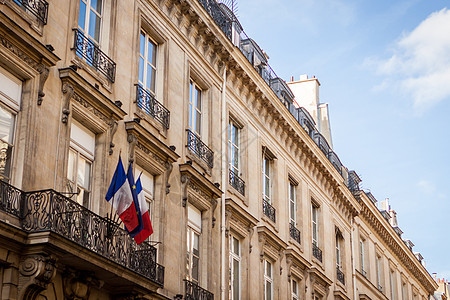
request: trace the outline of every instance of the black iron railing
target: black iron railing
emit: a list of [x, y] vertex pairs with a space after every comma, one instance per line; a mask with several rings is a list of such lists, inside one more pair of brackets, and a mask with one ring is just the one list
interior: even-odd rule
[[263, 199], [263, 213], [270, 219], [274, 222], [276, 222], [276, 211], [275, 209], [267, 200]]
[[322, 262], [322, 250], [315, 244], [313, 244], [312, 247], [313, 256], [321, 262]]
[[217, 1], [215, 0], [199, 0], [199, 2], [208, 13], [213, 19], [215, 22], [228, 38], [230, 40], [232, 40], [232, 21], [229, 16], [227, 16], [225, 12], [221, 10]]
[[103, 52], [93, 41], [83, 34], [83, 32], [78, 29], [75, 32], [74, 44], [73, 49], [76, 49], [76, 54], [85, 59], [89, 65], [90, 65], [108, 78], [112, 82], [116, 81], [115, 80], [116, 63]]
[[316, 132], [314, 138], [314, 139], [316, 143], [319, 147], [320, 149], [325, 155], [328, 159], [328, 157], [330, 151], [330, 147], [327, 141], [324, 136], [323, 136], [318, 132]]
[[203, 142], [199, 136], [189, 129], [187, 129], [187, 143], [186, 147], [199, 158], [205, 162], [210, 168], [213, 168], [214, 156], [214, 152]]
[[339, 173], [342, 175], [342, 164], [339, 158], [335, 152], [334, 151], [330, 151], [328, 156], [329, 160]]
[[15, 4], [16, 3], [22, 7], [36, 17], [39, 21], [45, 25], [47, 24], [48, 12], [48, 7], [49, 5], [47, 1], [43, 0], [14, 0]]
[[198, 284], [191, 281], [184, 279], [185, 285], [185, 300], [214, 300], [214, 294], [205, 289], [201, 288]]
[[0, 210], [13, 214], [20, 218], [23, 230], [30, 232], [44, 232], [49, 231], [57, 234], [85, 248], [139, 274], [161, 286], [164, 286], [164, 267], [156, 263], [157, 249], [146, 242], [137, 245], [127, 232], [113, 224], [109, 220], [94, 213], [76, 202], [53, 190], [46, 190], [31, 192], [24, 192], [4, 182], [0, 182]]
[[169, 129], [170, 121], [170, 111], [159, 102], [156, 99], [152, 94], [139, 85], [136, 85], [136, 101], [137, 105], [156, 120], [163, 125], [165, 129]]
[[340, 281], [344, 286], [345, 284], [345, 276], [344, 274], [339, 267], [336, 268], [337, 272], [337, 277], [338, 281]]
[[301, 244], [301, 235], [300, 231], [296, 228], [294, 223], [292, 222], [290, 222], [289, 227], [290, 232], [290, 236], [297, 242], [300, 244]]
[[229, 182], [231, 186], [244, 196], [245, 196], [245, 183], [231, 168], [229, 171]]
[[0, 181], [0, 210], [11, 214], [17, 217], [21, 217], [21, 204], [23, 201], [23, 196], [22, 191], [7, 183], [3, 181]]

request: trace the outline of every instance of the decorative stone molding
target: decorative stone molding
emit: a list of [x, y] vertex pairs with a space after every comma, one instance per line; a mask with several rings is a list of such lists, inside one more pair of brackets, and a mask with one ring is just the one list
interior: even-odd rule
[[63, 284], [65, 299], [72, 300], [88, 300], [92, 287], [99, 288], [103, 287], [103, 282], [95, 278], [91, 272], [85, 272], [77, 271], [68, 268], [63, 276]]
[[6, 48], [20, 59], [32, 68], [38, 71], [39, 64], [22, 51], [21, 49], [17, 47], [6, 39], [6, 37], [2, 35], [0, 35], [0, 44]]
[[19, 266], [20, 277], [19, 280], [19, 288], [21, 296], [20, 299], [28, 299], [33, 300], [37, 298], [39, 294], [47, 288], [48, 284], [52, 281], [56, 274], [56, 258], [43, 254], [36, 254], [24, 257]]
[[115, 146], [115, 144], [113, 142], [113, 138], [117, 130], [118, 124], [118, 122], [114, 120], [113, 120], [111, 125], [110, 127], [109, 144], [109, 155], [112, 155], [113, 153], [113, 149]]
[[128, 160], [129, 163], [133, 163], [135, 159], [135, 148], [138, 142], [138, 139], [136, 135], [131, 133], [128, 133], [127, 138], [127, 140], [129, 144], [129, 148], [128, 155], [129, 155]]
[[170, 189], [171, 185], [169, 184], [169, 180], [171, 173], [173, 169], [173, 164], [171, 162], [167, 161], [165, 163], [166, 170], [165, 175], [165, 184], [166, 188], [165, 191], [166, 195], [170, 193]]
[[45, 95], [45, 93], [43, 91], [44, 85], [49, 75], [49, 68], [46, 66], [42, 64], [41, 63], [38, 67], [38, 71], [40, 74], [38, 92], [38, 97], [37, 104], [40, 105], [42, 104], [43, 98]]
[[187, 190], [188, 186], [191, 176], [190, 176], [186, 174], [182, 174], [180, 179], [181, 183], [182, 193], [182, 206], [185, 207], [186, 207], [186, 205], [188, 197]]
[[74, 88], [71, 84], [67, 83], [64, 83], [62, 87], [63, 99], [62, 119], [62, 123], [67, 124], [68, 121], [68, 117], [70, 113], [70, 100], [74, 94]]

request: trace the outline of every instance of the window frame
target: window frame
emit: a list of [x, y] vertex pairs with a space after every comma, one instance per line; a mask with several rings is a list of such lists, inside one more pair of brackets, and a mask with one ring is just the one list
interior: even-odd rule
[[[240, 147], [241, 139], [241, 131], [242, 127], [235, 121], [231, 118], [230, 117], [229, 122], [228, 139], [229, 147], [228, 149], [229, 153], [228, 157], [229, 161], [229, 170], [232, 170], [236, 175], [241, 176], [241, 151]], [[232, 156], [233, 154], [234, 156], [234, 149], [237, 149], [237, 166], [233, 163]], [[235, 128], [236, 132], [237, 133], [233, 136], [237, 136], [233, 142], [232, 138], [232, 128]]]
[[[266, 259], [264, 259], [264, 300], [273, 300], [273, 264]], [[267, 292], [267, 284], [270, 284], [270, 297], [268, 297]], [[268, 271], [268, 266], [270, 266], [270, 274], [268, 274], [267, 269]]]
[[[143, 89], [147, 91], [152, 95], [156, 97], [158, 81], [158, 64], [159, 56], [158, 52], [160, 45], [144, 28], [141, 28], [139, 34], [139, 40], [138, 71], [138, 83]], [[148, 69], [149, 65], [153, 71], [150, 85], [153, 85], [153, 89], [147, 86], [147, 81]], [[154, 62], [151, 62], [148, 57], [148, 46], [150, 42], [153, 46], [153, 50]], [[144, 39], [144, 55], [142, 55], [141, 50], [141, 40], [142, 36]], [[140, 80], [141, 72], [141, 66], [140, 62], [142, 58], [143, 61], [142, 80]]]
[[[203, 100], [204, 100], [203, 89], [197, 84], [195, 80], [191, 78], [189, 82], [189, 90], [188, 88], [189, 96], [189, 104], [188, 111], [189, 115], [188, 120], [188, 126], [191, 131], [200, 137], [202, 137], [202, 132], [203, 126], [202, 122], [203, 118], [203, 105], [204, 107]], [[198, 105], [198, 98], [194, 103], [194, 95], [197, 90], [199, 97], [197, 96], [200, 100], [200, 105]], [[197, 114], [194, 115], [194, 113], [198, 113], [198, 117], [201, 120], [197, 122]], [[194, 120], [196, 121], [195, 125], [193, 124]], [[196, 127], [198, 123], [199, 128]]]
[[[241, 289], [242, 285], [241, 274], [241, 266], [242, 262], [241, 251], [242, 247], [241, 246], [241, 240], [234, 235], [230, 235], [230, 241], [229, 239], [230, 244], [229, 257], [230, 279], [229, 300], [241, 300]], [[238, 274], [237, 278], [238, 280], [238, 284], [237, 299], [235, 296], [235, 287], [234, 282], [235, 284], [235, 279], [234, 275], [236, 271], [234, 267], [234, 262], [238, 262], [238, 271], [237, 269]], [[238, 253], [236, 253], [235, 245], [234, 241], [237, 241], [238, 249]]]
[[[105, 6], [104, 1], [105, 0], [95, 0], [97, 1], [101, 1], [101, 10], [100, 14], [95, 8], [94, 10], [92, 6], [91, 5], [92, 0], [80, 0], [79, 3], [83, 2], [86, 6], [86, 8], [84, 12], [84, 15], [85, 23], [83, 27], [80, 27], [80, 23], [81, 5], [79, 5], [79, 11], [77, 25], [78, 29], [80, 29], [86, 37], [90, 39], [92, 42], [98, 46], [101, 45], [102, 37], [103, 15]], [[98, 40], [91, 36], [89, 32], [90, 22], [90, 14], [91, 10], [93, 11], [95, 15], [99, 17], [99, 33]]]
[[[297, 224], [297, 192], [296, 190], [298, 185], [291, 179], [289, 178], [288, 182], [289, 182], [288, 186], [289, 192], [288, 190], [289, 196], [289, 223], [293, 223], [296, 228]], [[293, 209], [292, 207], [291, 205], [293, 205]]]
[[[291, 300], [299, 300], [299, 284], [297, 280], [295, 279], [291, 279], [291, 286]], [[295, 290], [294, 288], [295, 285]]]
[[342, 255], [341, 242], [341, 238], [339, 234], [337, 232], [335, 236], [336, 250], [336, 267], [340, 270], [342, 270]]
[[[319, 247], [319, 211], [320, 207], [314, 203], [311, 203], [311, 229], [312, 237], [311, 235], [312, 240], [312, 244], [318, 247]], [[316, 238], [313, 237], [316, 236]], [[315, 215], [314, 213], [315, 211]]]
[[272, 202], [272, 188], [271, 184], [272, 184], [271, 176], [272, 170], [272, 161], [264, 152], [262, 159], [262, 167], [261, 171], [262, 177], [262, 193], [263, 201], [265, 201], [271, 205], [273, 205]]

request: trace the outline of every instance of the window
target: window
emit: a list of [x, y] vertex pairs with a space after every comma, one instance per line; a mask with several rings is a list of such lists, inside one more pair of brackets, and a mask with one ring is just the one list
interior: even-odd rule
[[240, 128], [234, 121], [230, 120], [229, 125], [229, 160], [230, 170], [239, 177], [240, 171], [240, 150], [239, 146], [240, 138]]
[[361, 237], [360, 240], [360, 261], [361, 271], [362, 275], [367, 276], [367, 274], [365, 270], [365, 242]]
[[156, 83], [156, 70], [157, 48], [157, 44], [151, 39], [147, 33], [141, 31], [140, 35], [139, 68], [139, 84], [141, 87], [155, 95]]
[[291, 282], [291, 300], [297, 300], [299, 299], [298, 286], [298, 282], [296, 280], [292, 279]]
[[233, 235], [230, 239], [230, 279], [229, 300], [240, 300], [240, 274], [241, 266], [240, 268], [241, 260], [241, 256], [240, 241], [236, 238]]
[[339, 234], [336, 234], [336, 265], [338, 270], [340, 270], [342, 269], [341, 252], [341, 239]]
[[79, 14], [78, 27], [84, 34], [87, 37], [97, 44], [101, 43], [100, 42], [101, 27], [102, 17], [102, 0], [80, 0]]
[[68, 162], [67, 175], [71, 192], [76, 193], [76, 201], [80, 204], [86, 207], [89, 207], [89, 203], [91, 191], [92, 166], [94, 161], [95, 143], [95, 134], [79, 123], [74, 120], [71, 125], [70, 136], [70, 145]]
[[389, 274], [390, 278], [390, 286], [391, 296], [391, 300], [395, 300], [396, 299], [395, 284], [395, 275], [394, 270], [391, 269]]
[[291, 181], [289, 181], [289, 222], [295, 226], [296, 226], [296, 185]]
[[0, 67], [0, 179], [9, 182], [11, 177], [14, 143], [15, 135], [14, 137], [16, 118], [17, 114], [20, 109], [22, 92], [22, 82], [4, 69]]
[[153, 219], [153, 215], [152, 217], [153, 212], [154, 194], [154, 176], [149, 173], [141, 168], [140, 166], [136, 166], [135, 171], [136, 172], [135, 177], [136, 182], [140, 175], [140, 177], [145, 199], [146, 200], [149, 211], [150, 220], [152, 221]]
[[377, 254], [376, 257], [376, 266], [377, 282], [377, 286], [380, 291], [382, 290], [381, 279], [382, 267], [381, 256]]
[[200, 276], [200, 248], [201, 226], [201, 212], [194, 207], [188, 205], [188, 216], [187, 239], [187, 268], [188, 280], [198, 284]]
[[270, 176], [271, 170], [270, 171], [271, 166], [271, 162], [269, 158], [267, 156], [263, 155], [262, 164], [262, 170], [263, 196], [263, 200], [270, 204], [271, 204], [271, 180]]
[[189, 127], [193, 132], [199, 136], [201, 136], [201, 132], [202, 110], [202, 91], [191, 79], [189, 89]]
[[318, 229], [319, 231], [318, 224], [318, 210], [319, 208], [313, 204], [312, 205], [311, 213], [312, 227], [312, 242], [313, 246], [317, 246], [318, 248]]
[[265, 264], [264, 273], [264, 300], [272, 300], [273, 296], [273, 284], [272, 269], [272, 265], [269, 261], [265, 260], [264, 261], [264, 266]]
[[408, 299], [408, 295], [407, 286], [406, 282], [402, 282], [402, 300], [406, 300]]

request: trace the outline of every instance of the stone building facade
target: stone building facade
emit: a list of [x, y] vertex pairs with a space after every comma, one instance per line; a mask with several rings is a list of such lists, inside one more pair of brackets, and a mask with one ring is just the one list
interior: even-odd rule
[[[307, 109], [298, 106], [289, 87], [268, 65], [268, 56], [247, 36], [230, 8], [213, 0], [0, 0], [0, 227], [0, 299], [401, 299], [427, 299], [437, 286], [408, 245], [375, 205], [371, 197], [360, 190], [357, 174], [343, 166], [329, 144], [330, 132], [322, 132]], [[119, 157], [133, 164], [136, 177], [141, 176], [154, 230], [148, 241], [138, 246], [115, 220], [105, 196]]]

